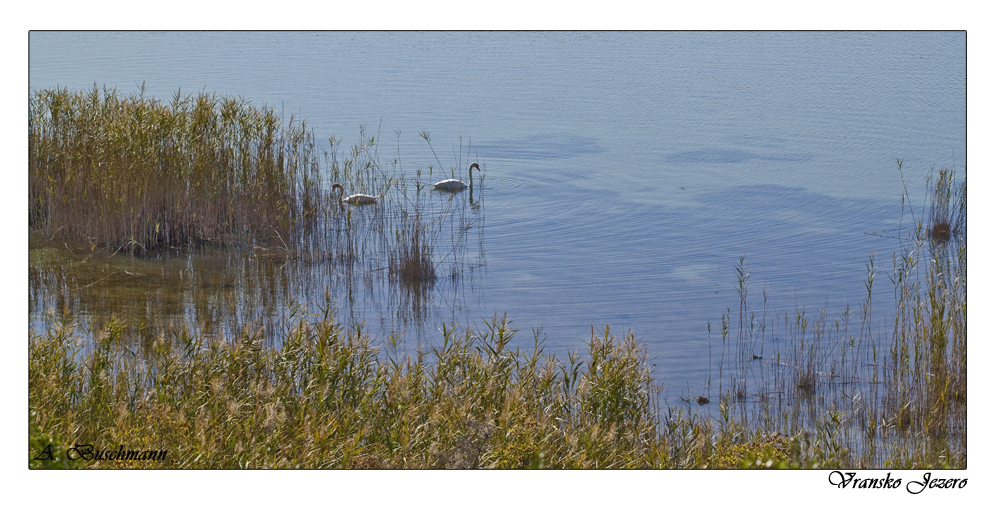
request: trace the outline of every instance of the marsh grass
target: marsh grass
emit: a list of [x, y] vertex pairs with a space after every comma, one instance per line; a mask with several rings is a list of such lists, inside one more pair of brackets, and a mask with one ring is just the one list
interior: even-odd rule
[[244, 99], [204, 93], [183, 97], [179, 91], [168, 104], [140, 93], [129, 96], [95, 86], [92, 90], [72, 93], [67, 89], [34, 91], [29, 98], [29, 226], [52, 237], [61, 236], [117, 252], [144, 255], [168, 248], [204, 243], [249, 245], [255, 242], [292, 242], [292, 232], [313, 225], [320, 205], [320, 177], [312, 136], [304, 123], [290, 119], [286, 126], [269, 107], [256, 107]]
[[[544, 337], [535, 330], [532, 349], [511, 348], [516, 333], [504, 316], [485, 321], [475, 330], [442, 329], [442, 343], [426, 351], [403, 354], [393, 339], [377, 346], [360, 328], [345, 329], [332, 320], [327, 309], [308, 315], [300, 307], [290, 316], [281, 349], [265, 348], [259, 331], [244, 331], [234, 339], [212, 338], [182, 330], [160, 338], [148, 353], [138, 354], [127, 347], [121, 322], [111, 322], [89, 350], [70, 324], [58, 321], [43, 335], [29, 335], [29, 466], [37, 468], [727, 468], [801, 466], [788, 436], [752, 431], [727, 415], [717, 421], [680, 408], [660, 409], [661, 397], [644, 349], [631, 332], [612, 336], [609, 328], [593, 331], [585, 354], [567, 353], [563, 360], [544, 349]], [[167, 450], [164, 461], [110, 460], [67, 460], [67, 449], [82, 443], [100, 449]], [[37, 460], [44, 450], [55, 455], [55, 460]]]
[[[66, 240], [83, 251], [101, 248], [112, 254], [153, 255], [165, 249], [205, 245], [241, 247], [301, 260], [321, 261], [334, 258], [351, 272], [372, 273], [389, 271], [405, 281], [433, 281], [441, 261], [434, 260], [433, 249], [444, 242], [443, 224], [467, 212], [450, 201], [445, 209], [433, 209], [433, 197], [417, 179], [410, 186], [399, 157], [387, 163], [378, 155], [379, 135], [369, 136], [362, 125], [358, 142], [339, 157], [341, 141], [330, 136], [328, 150], [318, 151], [314, 136], [304, 121], [289, 120], [286, 125], [269, 106], [256, 107], [248, 100], [205, 93], [183, 97], [179, 91], [168, 104], [140, 93], [128, 95], [96, 87], [75, 93], [65, 89], [34, 91], [29, 97], [29, 228], [49, 239]], [[349, 194], [364, 193], [380, 197], [377, 207], [337, 207], [329, 186], [339, 182]], [[457, 243], [446, 246], [445, 254], [455, 255]], [[460, 264], [447, 273], [462, 272]]]
[[[379, 155], [380, 134], [369, 135], [362, 126], [359, 142], [352, 146], [342, 163], [337, 157], [340, 141], [331, 136], [329, 150], [324, 152], [333, 182], [341, 183], [349, 193], [366, 193], [380, 197], [379, 203], [372, 206], [339, 208], [329, 205], [324, 230], [335, 234], [336, 259], [344, 263], [349, 272], [374, 273], [383, 272], [406, 285], [417, 283], [431, 284], [442, 273], [455, 277], [467, 267], [478, 266], [465, 259], [467, 232], [476, 224], [482, 229], [482, 195], [477, 202], [470, 197], [471, 208], [463, 207], [458, 195], [436, 193], [424, 181], [423, 169], [417, 168], [415, 178], [405, 171], [400, 156], [385, 162]], [[433, 165], [429, 165], [427, 179], [433, 177]], [[430, 135], [423, 131], [422, 136], [429, 142]]]
[[434, 263], [432, 259], [433, 250], [428, 239], [427, 228], [423, 226], [419, 215], [414, 215], [405, 219], [402, 228], [396, 232], [397, 244], [389, 259], [389, 272], [405, 284], [417, 285], [428, 282], [432, 282], [436, 278]]
[[[211, 339], [185, 332], [162, 338], [144, 358], [124, 348], [120, 324], [109, 324], [91, 351], [83, 354], [70, 326], [55, 326], [43, 336], [30, 336], [29, 423], [41, 438], [63, 438], [63, 446], [86, 443], [97, 446], [169, 450], [167, 461], [151, 463], [93, 462], [88, 467], [211, 468], [281, 467], [404, 468], [639, 467], [658, 459], [649, 449], [656, 437], [657, 393], [643, 350], [631, 334], [618, 338], [600, 331], [591, 339], [587, 364], [572, 355], [568, 366], [543, 350], [544, 339], [537, 337], [532, 351], [509, 348], [514, 331], [503, 317], [484, 322], [478, 331], [445, 329], [441, 345], [423, 353], [400, 355], [391, 342], [377, 347], [359, 330], [345, 330], [321, 313], [307, 316], [299, 310], [280, 349], [263, 349], [259, 335], [249, 330], [233, 340]], [[38, 456], [40, 441], [29, 442], [29, 459]]]
[[718, 396], [721, 401], [734, 404], [741, 421], [756, 430], [793, 432], [794, 457], [808, 465], [808, 460], [835, 460], [842, 466], [866, 468], [966, 467], [966, 436], [966, 214], [965, 183], [955, 183], [955, 170], [941, 169], [928, 179], [929, 206], [918, 216], [905, 191], [902, 198], [903, 216], [913, 221], [907, 238], [900, 238], [900, 251], [893, 256], [892, 271], [884, 271], [895, 288], [896, 319], [881, 329], [872, 320], [872, 288], [880, 272], [874, 254], [867, 263], [866, 293], [859, 305], [860, 322], [851, 322], [857, 311], [848, 306], [833, 320], [824, 309], [812, 316], [803, 309], [768, 317], [765, 292], [760, 317], [749, 312], [747, 289], [750, 271], [742, 257], [736, 266], [737, 290], [741, 305], [734, 325], [732, 310], [722, 317], [721, 353], [718, 357]]

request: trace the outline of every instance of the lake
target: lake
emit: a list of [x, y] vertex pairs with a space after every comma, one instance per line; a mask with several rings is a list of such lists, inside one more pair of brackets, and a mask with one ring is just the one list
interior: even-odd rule
[[[397, 335], [415, 348], [436, 343], [443, 325], [482, 325], [482, 319], [505, 313], [521, 331], [514, 341], [530, 349], [533, 328], [541, 328], [549, 351], [585, 350], [592, 326], [619, 334], [631, 329], [648, 347], [669, 399], [699, 393], [713, 367], [707, 347], [719, 341], [722, 315], [739, 307], [734, 266], [743, 258], [750, 271], [749, 307], [770, 314], [828, 311], [832, 319], [849, 307], [856, 326], [871, 257], [878, 271], [872, 293], [873, 323], [891, 337], [894, 300], [888, 273], [912, 220], [900, 202], [905, 186], [916, 208], [923, 203], [925, 177], [942, 165], [966, 174], [966, 33], [960, 32], [31, 32], [29, 39], [30, 87], [80, 90], [99, 85], [168, 100], [176, 93], [212, 92], [273, 106], [286, 118], [305, 119], [323, 144], [331, 135], [344, 141], [339, 150], [359, 141], [359, 127], [379, 139], [379, 153], [415, 177], [418, 170], [465, 179], [468, 162], [479, 162], [475, 206], [454, 204], [462, 221], [476, 226], [465, 239], [435, 249], [453, 260], [458, 278], [439, 278], [418, 304], [393, 291], [387, 280], [374, 275], [355, 293], [336, 266], [280, 274], [266, 263], [229, 270], [229, 255], [207, 253], [156, 260], [100, 259], [86, 275], [64, 276], [71, 253], [32, 242], [28, 324], [39, 329], [48, 307], [71, 310], [82, 318], [116, 312], [129, 318], [168, 317], [204, 324], [208, 315], [232, 331], [245, 322], [287, 314], [287, 299], [316, 304], [328, 290], [344, 322], [362, 322], [374, 336]], [[219, 296], [237, 297], [228, 317]], [[768, 333], [780, 339], [783, 326], [777, 323]]]

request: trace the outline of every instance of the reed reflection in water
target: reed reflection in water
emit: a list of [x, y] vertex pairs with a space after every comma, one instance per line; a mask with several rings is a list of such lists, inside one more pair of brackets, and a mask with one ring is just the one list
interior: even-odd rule
[[39, 231], [31, 232], [29, 256], [29, 325], [40, 333], [59, 315], [75, 319], [84, 332], [98, 332], [114, 316], [124, 320], [130, 330], [147, 344], [166, 333], [187, 330], [201, 335], [233, 338], [259, 330], [270, 345], [278, 345], [289, 322], [302, 314], [334, 315], [345, 326], [365, 330], [367, 321], [376, 321], [379, 334], [419, 344], [438, 335], [427, 323], [430, 316], [458, 321], [486, 259], [484, 244], [485, 211], [482, 185], [454, 194], [431, 189], [424, 169], [409, 177], [399, 164], [379, 162], [374, 140], [363, 133], [342, 164], [336, 159], [337, 145], [331, 138], [331, 150], [325, 154], [330, 182], [343, 183], [344, 188], [378, 194], [379, 204], [342, 207], [332, 192], [321, 199], [318, 222], [296, 234], [299, 238], [244, 246], [170, 247], [144, 257], [122, 255], [105, 249], [73, 243]]

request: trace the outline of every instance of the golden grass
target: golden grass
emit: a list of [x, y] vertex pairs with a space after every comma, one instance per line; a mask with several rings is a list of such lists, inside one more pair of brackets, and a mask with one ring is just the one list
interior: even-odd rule
[[219, 244], [248, 244], [256, 240], [291, 240], [293, 230], [314, 222], [322, 197], [313, 139], [305, 124], [290, 120], [286, 127], [270, 107], [255, 107], [243, 98], [219, 97], [202, 92], [195, 97], [176, 94], [169, 104], [142, 95], [121, 96], [114, 90], [95, 88], [89, 91], [45, 90], [32, 93], [29, 102], [29, 227], [117, 251], [138, 254], [153, 253], [163, 248], [209, 242]]

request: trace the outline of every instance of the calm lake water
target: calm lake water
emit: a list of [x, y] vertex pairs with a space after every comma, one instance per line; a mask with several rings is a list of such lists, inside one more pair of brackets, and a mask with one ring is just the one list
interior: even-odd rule
[[[398, 334], [415, 346], [435, 343], [442, 324], [468, 325], [505, 312], [522, 331], [514, 340], [530, 348], [532, 327], [542, 327], [549, 351], [584, 350], [593, 325], [619, 334], [631, 328], [646, 344], [670, 396], [697, 394], [711, 369], [706, 346], [718, 341], [722, 314], [739, 305], [734, 267], [742, 256], [750, 272], [750, 307], [771, 312], [860, 310], [871, 254], [880, 270], [889, 271], [911, 218], [902, 216], [899, 158], [910, 196], [918, 206], [923, 200], [925, 176], [940, 166], [955, 167], [963, 180], [966, 166], [966, 34], [961, 32], [32, 32], [29, 37], [30, 88], [107, 86], [160, 98], [203, 91], [246, 98], [308, 122], [321, 143], [331, 136], [344, 140], [341, 150], [358, 140], [359, 125], [378, 137], [383, 159], [397, 158], [409, 176], [438, 163], [420, 132], [427, 131], [444, 168], [465, 168], [473, 160], [483, 167], [478, 207], [461, 213], [477, 226], [463, 243], [460, 279], [438, 279], [415, 315], [378, 275], [365, 286], [365, 297], [348, 296], [336, 269], [302, 273], [311, 283], [277, 285], [259, 277], [257, 297], [232, 306], [244, 318], [282, 314], [284, 299], [318, 302], [327, 288], [344, 319], [364, 322], [374, 336]], [[251, 270], [226, 275], [222, 255], [151, 261], [104, 261], [90, 279], [63, 279], [55, 270], [67, 256], [35, 249], [32, 260], [44, 276], [30, 291], [31, 325], [37, 325], [48, 306], [68, 307], [82, 316], [118, 310], [196, 320], [205, 312], [199, 289], [241, 288]], [[885, 273], [878, 274], [872, 295], [875, 323], [893, 321], [893, 287]], [[127, 278], [127, 272], [93, 283], [118, 267], [147, 278]]]

